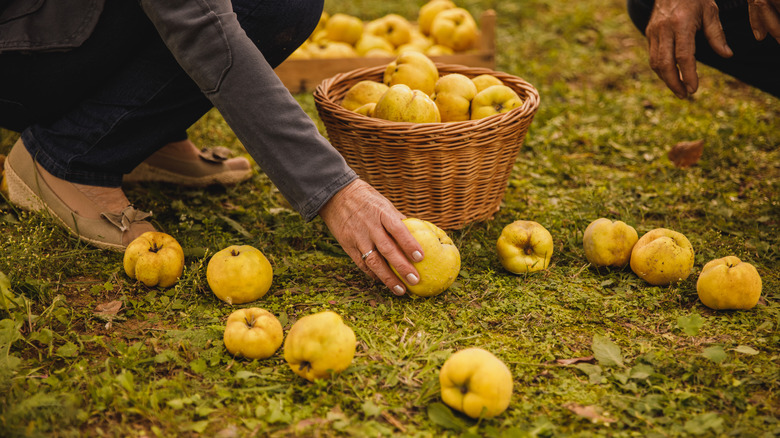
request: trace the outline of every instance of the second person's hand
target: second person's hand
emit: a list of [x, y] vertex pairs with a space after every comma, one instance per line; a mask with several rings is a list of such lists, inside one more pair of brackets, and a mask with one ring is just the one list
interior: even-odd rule
[[698, 30], [702, 30], [713, 50], [722, 57], [730, 57], [734, 54], [727, 43], [714, 0], [657, 0], [645, 32], [647, 37], [649, 46], [650, 66], [674, 93], [678, 98], [684, 98], [694, 93], [698, 87], [695, 53], [695, 36]]
[[750, 23], [756, 39], [760, 41], [764, 39], [768, 33], [780, 43], [780, 0], [748, 0], [748, 7]]

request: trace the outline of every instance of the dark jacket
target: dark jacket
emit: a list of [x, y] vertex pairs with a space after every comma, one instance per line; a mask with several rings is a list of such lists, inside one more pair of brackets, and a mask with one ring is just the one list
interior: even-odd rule
[[[241, 29], [229, 0], [140, 0], [141, 5], [176, 60], [218, 110], [254, 159], [296, 210], [308, 220], [313, 219], [331, 196], [357, 177], [340, 155], [318, 131], [316, 126], [285, 87], [257, 48]], [[66, 50], [78, 46], [89, 37], [102, 10], [104, 0], [0, 0], [0, 53], [8, 51]]]

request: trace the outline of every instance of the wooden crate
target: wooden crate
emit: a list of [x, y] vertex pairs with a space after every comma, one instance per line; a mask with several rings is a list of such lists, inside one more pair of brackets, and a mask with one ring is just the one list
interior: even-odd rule
[[[288, 59], [274, 70], [291, 93], [312, 92], [320, 82], [337, 74], [365, 67], [371, 67], [389, 64], [394, 58], [385, 57], [379, 58], [356, 57], [355, 58], [319, 59]], [[443, 56], [431, 56], [432, 60], [437, 63], [454, 64], [474, 67], [495, 68], [495, 31], [496, 15], [494, 10], [487, 10], [480, 15], [480, 40], [477, 49], [467, 52]]]

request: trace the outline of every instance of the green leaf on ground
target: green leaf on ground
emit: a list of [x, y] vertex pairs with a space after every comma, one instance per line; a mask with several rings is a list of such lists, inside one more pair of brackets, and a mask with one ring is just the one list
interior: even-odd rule
[[749, 346], [745, 345], [740, 345], [735, 348], [732, 350], [739, 353], [749, 355], [756, 355], [760, 352], [756, 350]]
[[429, 405], [427, 409], [428, 417], [432, 422], [442, 427], [450, 430], [462, 432], [466, 430], [468, 427], [464, 421], [459, 418], [445, 405], [442, 403], [436, 402]]
[[600, 365], [609, 367], [610, 366], [624, 366], [623, 357], [619, 346], [618, 346], [605, 336], [596, 334], [593, 338], [592, 345], [592, 350], [596, 359]]
[[692, 336], [696, 336], [704, 324], [704, 320], [699, 314], [695, 313], [688, 316], [682, 316], [678, 317], [677, 322], [677, 326], [687, 335]]
[[361, 407], [364, 414], [368, 417], [375, 417], [381, 414], [383, 407], [376, 405], [372, 400], [367, 400], [362, 403]]
[[708, 347], [703, 350], [702, 355], [713, 362], [718, 363], [718, 364], [724, 361], [727, 357], [726, 353], [721, 346], [716, 345]]
[[79, 347], [72, 342], [68, 342], [61, 346], [56, 349], [56, 354], [61, 357], [68, 358], [76, 357], [79, 353]]
[[598, 365], [587, 363], [579, 363], [574, 366], [589, 376], [589, 382], [592, 384], [599, 384], [603, 382], [604, 378], [602, 374], [602, 368]]
[[708, 433], [710, 433], [716, 436], [720, 434], [723, 430], [723, 425], [724, 421], [716, 413], [708, 412], [699, 415], [685, 422], [684, 427], [685, 431], [693, 435], [702, 435]]

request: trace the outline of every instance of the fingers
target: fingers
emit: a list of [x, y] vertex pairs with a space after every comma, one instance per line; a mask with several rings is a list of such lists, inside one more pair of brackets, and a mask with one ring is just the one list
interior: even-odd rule
[[424, 256], [423, 250], [419, 243], [414, 238], [406, 227], [401, 221], [395, 220], [383, 220], [384, 227], [401, 249], [406, 258], [414, 262], [418, 262], [422, 260]]
[[[406, 288], [403, 282], [394, 273], [389, 266], [381, 251], [377, 250], [367, 256], [364, 262], [365, 267], [364, 272], [367, 272], [371, 277], [379, 280], [396, 295], [404, 295], [406, 292]], [[417, 282], [417, 278], [413, 278], [415, 284]]]
[[397, 276], [389, 267], [385, 269], [386, 264], [378, 263], [374, 266], [370, 266], [382, 282], [398, 295], [405, 293], [405, 286], [396, 284], [400, 276], [407, 285], [416, 285], [420, 279], [419, 274], [412, 262], [422, 261], [423, 255], [422, 249], [419, 244], [413, 237], [401, 220], [399, 216], [382, 214], [383, 232], [374, 238], [378, 250], [384, 260], [396, 270]]
[[760, 7], [756, 5], [756, 2], [750, 1], [748, 6], [749, 16], [749, 21], [755, 37], [757, 41], [762, 41], [766, 37], [767, 31], [763, 19], [761, 15]]
[[678, 80], [685, 89], [685, 93], [677, 96], [683, 98], [691, 94], [695, 93], [698, 88], [698, 81], [697, 68], [695, 56], [695, 44], [692, 38], [684, 40], [676, 41], [675, 48], [675, 61], [679, 70], [679, 76]]
[[[678, 98], [685, 98], [688, 94], [688, 89], [684, 83], [678, 68], [678, 63], [682, 63], [680, 68], [687, 69], [686, 73], [688, 78], [696, 75], [695, 68], [695, 58], [692, 62], [683, 57], [687, 50], [682, 50], [686, 43], [684, 41], [676, 41], [675, 33], [669, 28], [661, 28], [651, 34], [648, 26], [648, 38], [649, 44], [650, 66], [657, 75]], [[691, 64], [693, 64], [693, 71], [691, 71]], [[689, 44], [693, 45], [692, 38]]]
[[703, 32], [713, 50], [720, 56], [727, 58], [733, 56], [733, 52], [727, 43], [725, 34], [719, 16], [719, 9], [714, 5], [711, 7], [704, 9], [702, 18], [703, 24]]
[[419, 274], [412, 262], [422, 260], [422, 249], [417, 241], [412, 236], [402, 221], [403, 216], [394, 209], [380, 212], [380, 220], [381, 226], [374, 229], [369, 233], [376, 250], [376, 257], [372, 255], [365, 259], [367, 268], [396, 295], [403, 295], [406, 291], [406, 285], [415, 285], [420, 281]]
[[[356, 180], [336, 194], [320, 211], [320, 215], [326, 223], [333, 234], [358, 267], [371, 277], [382, 282], [396, 295], [403, 295], [406, 291], [406, 286], [399, 276], [412, 285], [419, 283], [419, 274], [410, 261], [422, 259], [422, 249], [402, 223], [403, 216], [390, 202], [364, 181]], [[394, 267], [399, 275], [394, 272]]]
[[757, 40], [762, 41], [768, 33], [780, 43], [780, 1], [776, 0], [749, 0], [748, 7], [750, 24], [753, 30], [754, 35]]
[[370, 248], [371, 241], [363, 245], [368, 249], [363, 252], [359, 251], [354, 247], [347, 252], [355, 263], [366, 275], [375, 280], [379, 280], [389, 288], [395, 295], [405, 295], [406, 289], [403, 283], [392, 271], [381, 252], [378, 248]]

